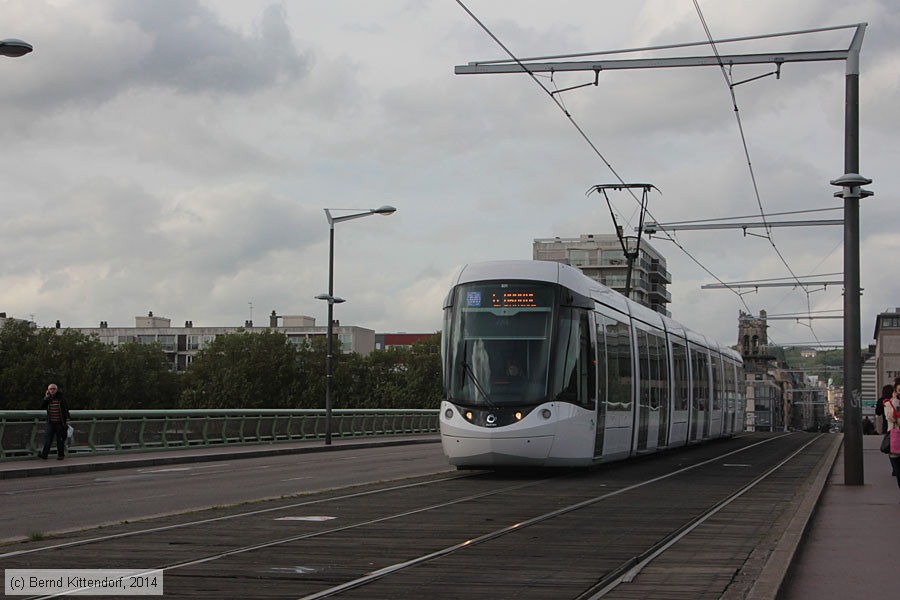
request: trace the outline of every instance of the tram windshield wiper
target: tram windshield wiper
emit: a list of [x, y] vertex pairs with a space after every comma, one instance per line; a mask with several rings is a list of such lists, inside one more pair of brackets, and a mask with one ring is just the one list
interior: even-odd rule
[[483, 397], [486, 404], [493, 408], [497, 408], [491, 400], [486, 392], [483, 388], [474, 372], [473, 367], [463, 360], [462, 365], [466, 374], [467, 374], [478, 391]]

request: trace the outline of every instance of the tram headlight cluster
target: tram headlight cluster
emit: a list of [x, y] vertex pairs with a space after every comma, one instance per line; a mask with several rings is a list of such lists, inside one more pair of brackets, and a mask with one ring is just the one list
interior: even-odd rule
[[452, 419], [453, 415], [453, 410], [449, 408], [445, 410], [445, 418], [448, 420]]
[[551, 415], [551, 411], [546, 408], [541, 410], [541, 416], [545, 419], [550, 419]]
[[521, 411], [517, 411], [514, 416], [517, 421], [522, 419], [523, 418], [523, 414]]

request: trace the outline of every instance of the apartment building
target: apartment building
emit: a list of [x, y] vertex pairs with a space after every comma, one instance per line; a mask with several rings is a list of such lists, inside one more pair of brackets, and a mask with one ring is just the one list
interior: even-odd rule
[[[257, 326], [251, 321], [245, 321], [244, 326], [195, 326], [192, 321], [186, 321], [183, 327], [172, 326], [169, 318], [156, 316], [151, 312], [146, 316], [136, 316], [134, 327], [111, 327], [103, 320], [97, 328], [71, 328], [86, 335], [97, 337], [101, 342], [115, 346], [126, 343], [159, 344], [165, 353], [172, 369], [176, 371], [183, 371], [189, 366], [197, 353], [207, 347], [220, 335], [239, 333], [260, 333], [272, 330], [285, 334], [292, 343], [303, 344], [315, 337], [325, 337], [328, 329], [325, 325], [317, 326], [313, 317], [298, 315], [276, 315], [274, 310], [267, 326]], [[344, 353], [353, 352], [366, 355], [375, 350], [375, 331], [355, 326], [342, 326], [337, 320], [334, 327], [334, 334]]]
[[[582, 234], [577, 238], [547, 238], [535, 239], [533, 243], [533, 259], [563, 263], [580, 269], [585, 275], [623, 294], [626, 286], [628, 263], [617, 236], [613, 234]], [[666, 266], [666, 260], [648, 241], [642, 241], [639, 255], [633, 266], [630, 298], [666, 316], [672, 316], [667, 307], [671, 300], [671, 294], [666, 287], [673, 282]]]

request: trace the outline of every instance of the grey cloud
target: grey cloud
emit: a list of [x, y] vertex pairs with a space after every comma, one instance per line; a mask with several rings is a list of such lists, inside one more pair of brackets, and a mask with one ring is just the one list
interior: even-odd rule
[[130, 82], [166, 86], [187, 94], [206, 92], [240, 94], [249, 94], [284, 80], [292, 80], [302, 77], [309, 68], [308, 59], [298, 51], [286, 22], [284, 6], [272, 5], [265, 9], [258, 29], [254, 35], [246, 36], [228, 28], [209, 10], [196, 1], [178, 0], [156, 0], [152, 2], [132, 0], [112, 4], [114, 17], [121, 22], [132, 23], [152, 41], [148, 51], [134, 66]]

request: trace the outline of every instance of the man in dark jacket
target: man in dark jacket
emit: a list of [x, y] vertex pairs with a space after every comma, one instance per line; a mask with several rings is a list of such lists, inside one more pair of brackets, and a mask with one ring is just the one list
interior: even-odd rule
[[42, 459], [47, 459], [54, 437], [57, 443], [57, 460], [63, 460], [69, 419], [69, 409], [56, 384], [50, 384], [41, 403], [41, 408], [47, 411], [47, 420], [43, 450], [38, 456]]

